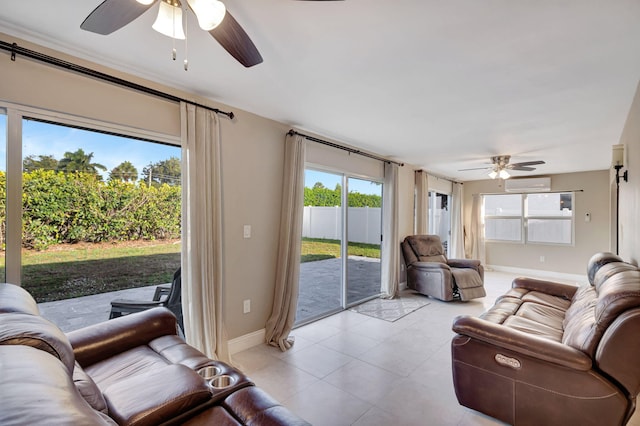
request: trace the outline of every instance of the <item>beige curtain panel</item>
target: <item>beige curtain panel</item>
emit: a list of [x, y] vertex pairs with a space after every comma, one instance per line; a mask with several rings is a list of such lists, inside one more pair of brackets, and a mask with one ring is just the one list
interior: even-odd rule
[[428, 174], [422, 170], [416, 170], [415, 174], [416, 204], [415, 234], [420, 235], [428, 234], [428, 191]]
[[389, 163], [385, 162], [384, 166], [383, 213], [383, 230], [381, 276], [381, 297], [386, 298], [393, 298], [397, 295], [399, 286], [400, 244], [398, 226], [399, 213], [398, 208], [398, 165], [394, 163]]
[[182, 147], [182, 300], [186, 341], [209, 357], [230, 363], [227, 339], [223, 322], [224, 280], [223, 266], [222, 201], [222, 185], [220, 128], [218, 118], [215, 112], [203, 109], [190, 104], [181, 103]]
[[469, 249], [468, 258], [480, 260], [483, 265], [486, 265], [485, 244], [484, 228], [482, 214], [482, 205], [483, 199], [481, 194], [473, 194], [472, 207], [470, 223]]
[[454, 182], [452, 184], [451, 222], [451, 245], [449, 257], [454, 258], [465, 258], [464, 236], [463, 213], [462, 209], [464, 193], [463, 192], [463, 184]]
[[298, 298], [302, 227], [304, 196], [304, 175], [306, 144], [305, 139], [299, 135], [287, 135], [285, 141], [285, 174], [283, 182], [282, 202], [275, 289], [272, 313], [265, 326], [267, 343], [284, 351], [292, 347], [294, 340], [289, 334], [294, 325]]

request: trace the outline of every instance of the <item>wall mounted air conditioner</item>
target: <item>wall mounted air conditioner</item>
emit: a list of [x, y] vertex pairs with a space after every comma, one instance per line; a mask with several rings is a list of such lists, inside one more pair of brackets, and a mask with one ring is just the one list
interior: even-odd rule
[[516, 179], [512, 178], [504, 181], [504, 188], [506, 192], [524, 193], [525, 192], [546, 192], [551, 190], [551, 177], [541, 177], [537, 178], [518, 178]]

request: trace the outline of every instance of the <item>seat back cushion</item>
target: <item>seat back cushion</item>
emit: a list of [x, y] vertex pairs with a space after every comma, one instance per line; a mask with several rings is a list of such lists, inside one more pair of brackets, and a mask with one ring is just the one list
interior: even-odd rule
[[70, 343], [65, 334], [56, 326], [42, 317], [30, 314], [16, 313], [8, 313], [4, 314], [0, 314], [0, 345], [17, 345], [30, 346], [46, 352], [62, 361], [68, 370], [70, 375], [73, 371], [75, 360], [74, 353]]
[[446, 263], [446, 258], [444, 254], [444, 248], [438, 235], [416, 235], [407, 237], [409, 243], [419, 261], [426, 262], [433, 262]]
[[606, 329], [624, 312], [640, 306], [640, 271], [635, 266], [622, 262], [613, 262], [602, 265], [596, 272], [593, 279], [593, 285], [583, 285], [577, 291], [563, 321], [564, 331], [562, 342], [593, 356]]
[[0, 364], [2, 368], [2, 380], [0, 380], [0, 393], [2, 400], [0, 411], [0, 422], [3, 426], [20, 425], [84, 425], [88, 426], [113, 425], [117, 424], [103, 413], [94, 410], [79, 393], [65, 365], [60, 360], [41, 350], [23, 345], [0, 345]]
[[25, 290], [23, 288], [13, 284], [4, 283], [0, 283], [0, 313], [22, 313], [35, 315], [39, 315], [39, 311], [36, 302], [30, 294]]

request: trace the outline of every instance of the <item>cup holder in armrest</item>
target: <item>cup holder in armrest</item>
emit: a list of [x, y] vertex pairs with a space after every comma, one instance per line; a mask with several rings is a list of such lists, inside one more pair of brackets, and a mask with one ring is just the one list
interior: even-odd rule
[[230, 375], [219, 375], [211, 379], [209, 383], [215, 389], [225, 389], [230, 387], [234, 385], [236, 381], [236, 378]]
[[217, 376], [221, 375], [222, 371], [219, 367], [211, 365], [210, 366], [206, 366], [201, 368], [197, 370], [197, 373], [207, 381], [209, 381]]

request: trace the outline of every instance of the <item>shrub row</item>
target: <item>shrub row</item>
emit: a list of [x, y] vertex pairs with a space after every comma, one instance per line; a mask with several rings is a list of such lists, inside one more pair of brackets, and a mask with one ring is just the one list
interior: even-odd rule
[[[180, 238], [181, 202], [181, 187], [165, 185], [149, 186], [118, 181], [101, 182], [94, 174], [80, 172], [68, 173], [40, 170], [23, 173], [23, 246], [27, 248], [44, 249], [53, 244], [66, 243], [124, 241], [130, 240], [176, 238]], [[0, 192], [5, 192], [5, 173], [0, 171]], [[4, 203], [4, 194], [0, 194], [3, 200], [0, 206], [0, 220], [4, 221], [5, 212]]]

